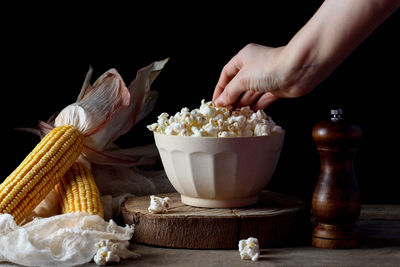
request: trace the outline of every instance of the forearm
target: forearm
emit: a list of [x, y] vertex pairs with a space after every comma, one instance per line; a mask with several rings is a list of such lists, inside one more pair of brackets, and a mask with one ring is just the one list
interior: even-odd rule
[[300, 87], [307, 88], [313, 88], [330, 74], [361, 42], [383, 21], [399, 6], [400, 0], [326, 0], [315, 14], [308, 22], [290, 41], [284, 49], [283, 55], [283, 59], [289, 69], [288, 73], [287, 81]]

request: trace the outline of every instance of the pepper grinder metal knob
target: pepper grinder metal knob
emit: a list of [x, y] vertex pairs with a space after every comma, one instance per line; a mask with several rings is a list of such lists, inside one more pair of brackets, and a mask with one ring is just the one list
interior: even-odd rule
[[338, 108], [340, 109], [335, 109], [331, 110], [331, 116], [332, 114], [331, 120], [332, 122], [336, 122], [342, 119], [342, 116], [341, 116], [343, 113], [342, 109]]
[[359, 190], [354, 170], [354, 160], [357, 148], [361, 140], [362, 132], [358, 125], [348, 123], [342, 117], [342, 109], [331, 110], [331, 120], [317, 123], [313, 128], [312, 135], [320, 157], [320, 173], [314, 191], [312, 199], [312, 211], [317, 223], [312, 234], [312, 244], [314, 247], [339, 249], [340, 248], [352, 248], [358, 246], [359, 242], [359, 231], [356, 225], [356, 221], [359, 217], [361, 206]]

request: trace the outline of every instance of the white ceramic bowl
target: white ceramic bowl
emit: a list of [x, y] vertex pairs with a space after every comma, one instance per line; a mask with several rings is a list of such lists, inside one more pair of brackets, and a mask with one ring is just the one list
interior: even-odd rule
[[268, 183], [276, 167], [284, 139], [284, 132], [268, 136], [221, 138], [205, 137], [176, 136], [154, 133], [155, 142], [160, 154], [163, 165], [167, 175], [174, 188], [181, 194], [182, 202], [190, 206], [217, 208], [227, 208], [248, 206], [254, 204], [258, 201], [258, 195]]

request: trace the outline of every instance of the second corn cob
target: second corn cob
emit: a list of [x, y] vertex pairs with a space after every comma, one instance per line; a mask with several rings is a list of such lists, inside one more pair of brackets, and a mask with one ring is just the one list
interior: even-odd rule
[[76, 162], [56, 186], [55, 191], [60, 201], [61, 205], [62, 213], [82, 212], [86, 212], [93, 215], [98, 215], [104, 217], [102, 204], [101, 204], [99, 191], [95, 183], [94, 177], [89, 169], [81, 163]]
[[16, 169], [6, 179], [0, 186], [0, 213], [8, 213], [12, 215], [17, 224], [21, 223], [46, 196], [62, 178], [78, 158], [83, 148], [83, 136], [78, 129], [71, 125], [68, 125], [55, 128], [44, 137], [41, 141]]

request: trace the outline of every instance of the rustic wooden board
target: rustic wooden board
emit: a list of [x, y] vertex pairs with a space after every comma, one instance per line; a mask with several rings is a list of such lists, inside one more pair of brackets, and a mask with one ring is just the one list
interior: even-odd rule
[[260, 196], [259, 204], [245, 208], [221, 209], [198, 208], [183, 204], [178, 193], [161, 194], [157, 196], [171, 198], [170, 207], [168, 213], [162, 214], [150, 214], [147, 209], [150, 203], [150, 196], [134, 197], [129, 199], [121, 206], [125, 223], [130, 224], [135, 224], [135, 229], [133, 240], [138, 243], [160, 246], [178, 248], [219, 249], [236, 249], [240, 239], [251, 237], [259, 238], [260, 247], [278, 247], [301, 242], [307, 242], [312, 233], [309, 221], [310, 215], [304, 203], [293, 197], [265, 190]]

